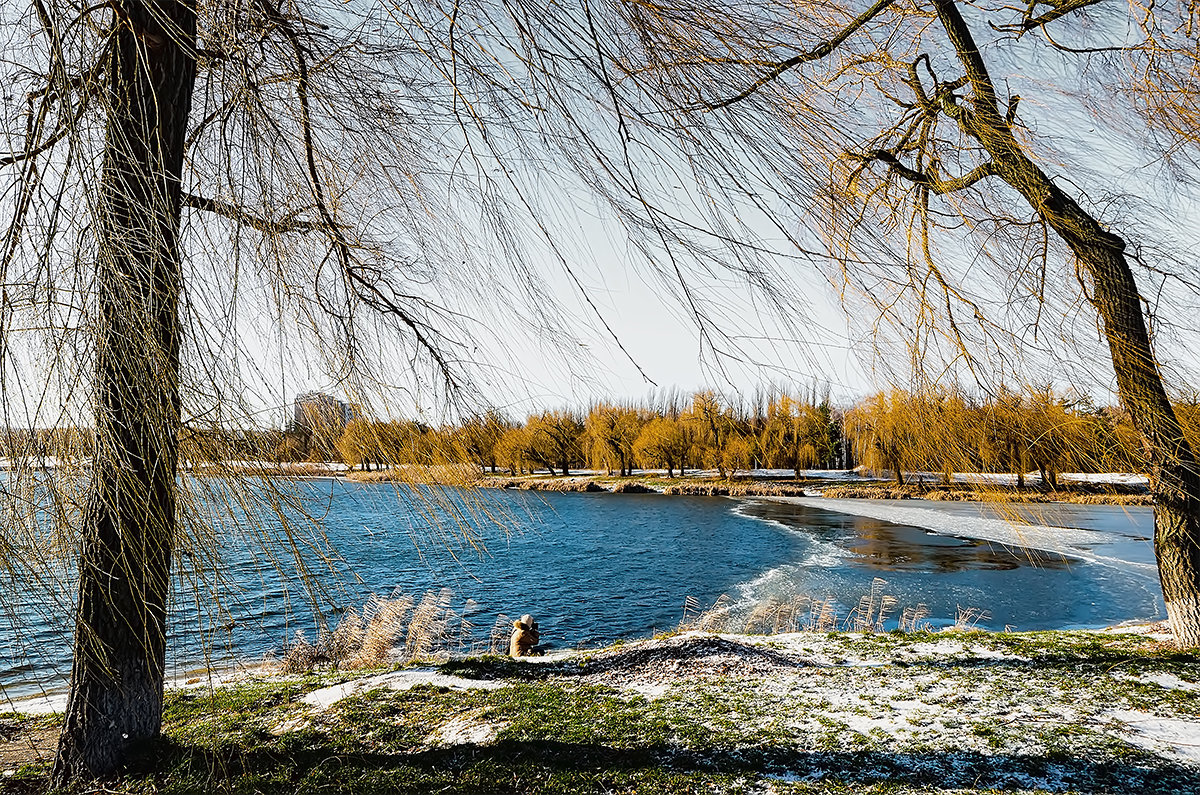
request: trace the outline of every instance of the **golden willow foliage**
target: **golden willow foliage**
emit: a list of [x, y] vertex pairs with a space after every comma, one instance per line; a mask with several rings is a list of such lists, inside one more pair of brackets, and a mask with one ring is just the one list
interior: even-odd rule
[[724, 478], [756, 467], [800, 469], [841, 467], [841, 418], [826, 398], [773, 394], [746, 401], [707, 390], [693, 394], [686, 402], [671, 396], [655, 405], [599, 402], [582, 411], [567, 409], [537, 412], [518, 423], [496, 412], [471, 417], [460, 424], [433, 427], [405, 421], [351, 420], [335, 441], [322, 440], [319, 433], [262, 432], [257, 449], [272, 451], [262, 458], [280, 463], [337, 459], [358, 470], [469, 465], [494, 473], [500, 470], [516, 475], [543, 471], [562, 476], [582, 468], [629, 476], [636, 469], [666, 469], [670, 475], [690, 469], [713, 469]]
[[[1025, 386], [980, 399], [956, 389], [892, 390], [871, 395], [845, 411], [834, 407], [826, 396], [778, 392], [745, 400], [704, 390], [687, 399], [659, 405], [599, 402], [582, 411], [562, 410], [538, 412], [517, 423], [495, 412], [437, 428], [406, 421], [352, 420], [332, 446], [341, 462], [361, 470], [403, 468], [419, 473], [436, 467], [439, 481], [473, 479], [478, 472], [567, 475], [581, 468], [629, 477], [637, 469], [666, 470], [668, 477], [691, 470], [712, 470], [724, 478], [758, 468], [782, 470], [849, 469], [860, 466], [903, 483], [909, 472], [931, 473], [947, 484], [956, 472], [1009, 473], [1022, 488], [1028, 473], [1037, 473], [1041, 482], [1055, 488], [1061, 472], [1146, 472], [1140, 440], [1124, 409], [1095, 405], [1085, 397], [1057, 393], [1048, 387]], [[253, 458], [266, 449], [277, 462], [317, 460], [323, 445], [295, 433], [271, 432], [235, 440], [229, 449], [241, 458]], [[1175, 405], [1190, 436], [1200, 436], [1200, 396], [1187, 396]]]
[[905, 472], [936, 472], [949, 484], [954, 472], [1012, 473], [1018, 486], [1023, 486], [1026, 473], [1037, 471], [1042, 482], [1056, 488], [1061, 472], [1145, 472], [1146, 468], [1137, 434], [1126, 412], [1118, 408], [1094, 405], [1086, 398], [1056, 394], [1049, 387], [1026, 387], [1019, 391], [1004, 390], [985, 400], [974, 399], [956, 390], [935, 390], [917, 393], [895, 390], [874, 394], [846, 413], [844, 430], [858, 460], [870, 470], [891, 475], [901, 483]]

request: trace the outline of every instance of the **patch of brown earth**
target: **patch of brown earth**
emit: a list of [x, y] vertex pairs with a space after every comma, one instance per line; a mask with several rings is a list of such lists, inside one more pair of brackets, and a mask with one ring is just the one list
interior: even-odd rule
[[18, 769], [26, 764], [47, 763], [53, 759], [56, 749], [59, 729], [40, 720], [19, 718], [15, 720], [0, 719], [0, 772]]
[[700, 636], [646, 642], [629, 649], [616, 648], [592, 657], [579, 666], [572, 665], [561, 673], [578, 676], [587, 681], [623, 687], [634, 681], [644, 684], [666, 685], [689, 679], [727, 676], [750, 677], [764, 677], [786, 673], [794, 674], [798, 670], [815, 666], [812, 661], [788, 655], [775, 650], [715, 636]]

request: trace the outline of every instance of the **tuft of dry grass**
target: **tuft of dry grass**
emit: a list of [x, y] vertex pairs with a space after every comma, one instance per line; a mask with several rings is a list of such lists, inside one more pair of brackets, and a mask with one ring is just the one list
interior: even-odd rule
[[929, 624], [927, 620], [930, 615], [930, 611], [925, 603], [918, 603], [917, 605], [906, 607], [902, 610], [898, 626], [900, 632], [912, 632], [925, 631], [929, 629]]
[[489, 654], [508, 654], [509, 642], [512, 630], [512, 621], [507, 614], [499, 614], [489, 634], [489, 642], [487, 650]]
[[[473, 639], [474, 626], [465, 616], [474, 611], [476, 603], [469, 599], [461, 611], [452, 610], [453, 593], [448, 589], [426, 592], [419, 602], [409, 595], [386, 598], [372, 596], [364, 606], [362, 614], [352, 609], [346, 612], [332, 631], [321, 629], [315, 642], [310, 642], [302, 629], [285, 648], [282, 659], [274, 666], [277, 672], [291, 674], [307, 672], [322, 666], [354, 669], [374, 667], [416, 659], [447, 657], [453, 652], [476, 651]], [[507, 626], [508, 618], [502, 615], [497, 620], [496, 627]], [[490, 649], [497, 644], [493, 638]]]
[[953, 629], [960, 631], [964, 631], [976, 629], [979, 622], [990, 619], [990, 613], [980, 608], [957, 606], [955, 622]]
[[877, 577], [873, 579], [870, 591], [861, 597], [858, 604], [851, 612], [846, 620], [846, 624], [855, 631], [870, 632], [881, 630], [898, 603], [895, 597], [883, 594], [883, 589], [887, 581]]
[[[886, 581], [878, 577], [873, 579], [870, 589], [845, 616], [840, 613], [838, 601], [832, 597], [818, 599], [805, 595], [784, 599], [773, 597], [755, 606], [742, 622], [735, 624], [736, 617], [729, 595], [722, 595], [711, 607], [705, 608], [699, 600], [689, 597], [685, 600], [683, 617], [678, 627], [679, 631], [737, 632], [747, 634], [783, 634], [804, 631], [823, 633], [844, 630], [869, 633], [885, 631], [893, 620], [899, 632], [923, 632], [931, 630], [930, 611], [925, 603], [902, 607], [895, 596], [885, 593]], [[980, 622], [988, 620], [991, 616], [985, 609], [959, 606], [954, 625], [946, 630], [975, 629]]]
[[684, 610], [684, 615], [679, 626], [680, 631], [689, 631], [693, 630], [714, 632], [723, 630], [728, 622], [732, 601], [727, 594], [722, 594], [710, 608], [704, 608], [702, 603], [690, 596], [685, 599]]
[[366, 607], [369, 617], [365, 631], [361, 634], [359, 647], [346, 656], [349, 667], [360, 668], [381, 665], [388, 659], [400, 638], [406, 634], [404, 622], [413, 606], [413, 599], [410, 595], [394, 599], [382, 599], [373, 597]]

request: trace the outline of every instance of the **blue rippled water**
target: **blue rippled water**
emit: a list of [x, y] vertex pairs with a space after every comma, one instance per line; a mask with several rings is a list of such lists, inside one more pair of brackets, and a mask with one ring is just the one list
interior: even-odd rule
[[[306, 510], [321, 517], [318, 534], [301, 522], [293, 530], [299, 561], [324, 577], [316, 608], [333, 622], [345, 608], [359, 608], [374, 594], [385, 597], [448, 588], [455, 594], [454, 606], [485, 636], [499, 615], [536, 614], [547, 642], [558, 647], [599, 645], [677, 626], [689, 597], [709, 605], [724, 593], [733, 598], [735, 618], [763, 600], [803, 594], [836, 600], [848, 610], [879, 576], [901, 605], [927, 603], [935, 623], [952, 623], [957, 607], [981, 607], [990, 613], [982, 626], [1028, 629], [1102, 625], [1163, 614], [1156, 583], [1141, 568], [1073, 561], [817, 509], [765, 501], [653, 495], [482, 491], [466, 501], [452, 491], [448, 497], [470, 519], [465, 526], [445, 521], [446, 511], [392, 485], [316, 480], [301, 483]], [[198, 557], [182, 556], [172, 613], [169, 662], [175, 674], [209, 663], [258, 659], [301, 630], [313, 634], [314, 608], [286, 555], [278, 571], [254, 539], [274, 518], [215, 523], [222, 561], [213, 567]], [[8, 699], [61, 687], [69, 673], [70, 583], [54, 592], [26, 581], [1, 584], [11, 590], [0, 646], [0, 685]], [[1079, 508], [1067, 519], [1075, 526], [1095, 525], [1128, 540], [1123, 555], [1135, 564], [1149, 554], [1148, 511]]]

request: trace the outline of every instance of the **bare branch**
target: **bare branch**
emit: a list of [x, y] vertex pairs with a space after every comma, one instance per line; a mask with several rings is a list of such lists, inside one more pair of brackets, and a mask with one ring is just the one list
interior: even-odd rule
[[927, 188], [936, 195], [940, 195], [965, 189], [990, 176], [996, 176], [999, 172], [996, 166], [991, 160], [981, 164], [965, 175], [948, 179], [943, 179], [932, 173], [920, 172], [905, 165], [893, 153], [886, 150], [874, 150], [860, 158], [864, 160], [877, 160], [886, 164], [892, 172], [912, 183]]
[[[1029, 4], [1022, 22], [1014, 24], [990, 25], [993, 29], [999, 32], [1015, 32], [1019, 35], [1036, 28], [1042, 27], [1075, 11], [1101, 2], [1101, 0], [1064, 0], [1060, 2], [1055, 0], [1035, 0]], [[1038, 16], [1033, 16], [1033, 11], [1040, 5], [1047, 5], [1052, 6], [1052, 10]]]
[[713, 103], [706, 103], [702, 106], [707, 110], [715, 110], [730, 106], [748, 97], [789, 70], [803, 63], [819, 60], [828, 56], [850, 36], [893, 4], [894, 0], [878, 0], [875, 4], [861, 14], [834, 36], [805, 51], [798, 53], [790, 58], [775, 63], [767, 73], [758, 79], [749, 87], [733, 97]]
[[273, 220], [252, 214], [238, 205], [216, 199], [185, 193], [181, 197], [182, 206], [208, 212], [233, 220], [239, 224], [267, 234], [280, 234], [302, 232], [321, 231], [330, 232], [330, 225], [324, 221], [311, 221], [291, 219]]
[[999, 117], [998, 102], [993, 82], [980, 52], [954, 0], [934, 0], [933, 4], [959, 59], [963, 66], [974, 95], [973, 104], [975, 111], [982, 114]]

